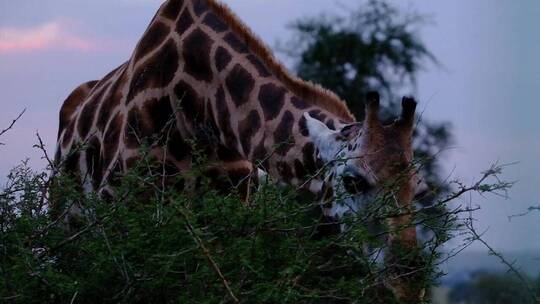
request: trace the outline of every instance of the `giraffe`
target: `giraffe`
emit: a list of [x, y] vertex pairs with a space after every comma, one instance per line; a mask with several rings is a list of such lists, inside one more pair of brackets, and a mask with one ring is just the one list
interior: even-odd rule
[[[106, 196], [114, 195], [111, 185], [117, 176], [135, 165], [139, 159], [143, 138], [152, 138], [150, 153], [174, 172], [185, 172], [192, 167], [192, 151], [188, 141], [209, 130], [216, 138], [211, 142], [212, 154], [229, 176], [246, 177], [258, 168], [279, 181], [311, 191], [322, 199], [324, 216], [337, 219], [348, 213], [355, 212], [371, 201], [378, 188], [386, 181], [398, 175], [412, 160], [411, 140], [416, 102], [411, 98], [403, 98], [401, 117], [390, 125], [383, 125], [378, 118], [379, 96], [375, 93], [368, 94], [366, 101], [366, 119], [361, 123], [357, 122], [343, 101], [333, 93], [317, 85], [294, 77], [276, 60], [269, 49], [224, 5], [214, 0], [167, 0], [162, 4], [128, 60], [100, 80], [83, 84], [72, 93], [61, 107], [56, 159], [64, 162], [64, 171], [76, 173], [84, 189]], [[410, 209], [414, 188], [413, 177], [412, 173], [394, 194], [399, 207]], [[412, 248], [416, 246], [415, 228], [408, 228], [392, 235], [389, 242], [404, 244]], [[417, 297], [418, 291], [411, 291], [406, 280], [400, 279], [390, 285], [400, 299]], [[401, 216], [390, 223], [395, 226], [410, 222], [410, 216]], [[332, 198], [348, 192], [348, 198], [340, 201]], [[327, 168], [330, 175], [320, 176], [321, 168]], [[167, 133], [165, 145], [159, 134]], [[85, 149], [77, 149], [83, 142]]]

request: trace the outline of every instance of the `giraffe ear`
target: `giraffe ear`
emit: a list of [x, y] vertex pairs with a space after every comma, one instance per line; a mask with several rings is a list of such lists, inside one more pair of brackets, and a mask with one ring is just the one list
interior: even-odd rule
[[306, 112], [303, 117], [306, 119], [306, 126], [309, 133], [309, 137], [313, 142], [316, 148], [319, 150], [321, 158], [325, 161], [328, 161], [334, 159], [340, 147], [341, 146], [339, 142], [343, 140], [343, 136], [341, 136], [339, 131], [335, 131], [328, 128], [326, 124], [312, 117]]

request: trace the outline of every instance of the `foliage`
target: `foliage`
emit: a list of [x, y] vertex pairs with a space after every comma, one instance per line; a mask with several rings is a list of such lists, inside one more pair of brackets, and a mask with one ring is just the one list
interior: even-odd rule
[[[145, 158], [137, 166], [118, 180], [114, 198], [101, 198], [93, 194], [83, 194], [72, 176], [65, 174], [53, 176], [52, 180], [46, 172], [34, 172], [24, 162], [12, 170], [5, 186], [0, 193], [0, 300], [14, 303], [55, 303], [59, 302], [98, 303], [212, 303], [231, 302], [254, 303], [398, 303], [386, 286], [398, 265], [407, 265], [407, 275], [423, 288], [429, 288], [440, 274], [437, 269], [439, 257], [438, 249], [444, 242], [441, 237], [428, 242], [416, 252], [388, 250], [384, 236], [408, 227], [389, 228], [385, 220], [405, 213], [391, 199], [392, 183], [360, 214], [346, 217], [340, 222], [326, 222], [321, 219], [319, 202], [291, 188], [279, 188], [273, 184], [262, 184], [245, 203], [233, 193], [226, 195], [217, 193], [205, 173], [212, 164], [204, 160], [197, 161], [197, 167], [185, 175], [171, 176], [150, 159]], [[442, 205], [468, 191], [489, 191], [498, 187], [480, 182], [438, 202]], [[470, 212], [466, 207], [444, 215], [449, 228], [457, 226], [459, 212]], [[413, 225], [434, 220], [424, 213], [413, 212]], [[330, 225], [346, 225], [347, 231], [340, 234], [324, 234]], [[191, 180], [199, 185], [191, 191], [184, 191], [179, 187], [164, 186], [170, 183], [187, 187]], [[376, 232], [368, 228], [374, 219], [382, 223]], [[73, 212], [73, 205], [78, 207], [78, 217]]]
[[[319, 208], [317, 204], [307, 205], [296, 200], [297, 192], [264, 184], [246, 205], [234, 195], [218, 195], [203, 178], [198, 191], [188, 194], [173, 187], [159, 188], [161, 175], [151, 175], [146, 163], [123, 177], [112, 202], [94, 196], [81, 194], [72, 179], [65, 175], [54, 178], [49, 191], [42, 191], [49, 183], [45, 173], [34, 172], [23, 163], [11, 172], [7, 186], [0, 195], [1, 258], [0, 298], [17, 303], [67, 302], [73, 299], [80, 303], [111, 302], [145, 302], [216, 303], [233, 299], [249, 299], [249, 303], [349, 302], [353, 299], [377, 297], [391, 302], [391, 295], [382, 288], [380, 265], [362, 256], [362, 245], [372, 242], [363, 225], [354, 219], [347, 220], [352, 229], [344, 236], [317, 237], [319, 220], [313, 211]], [[76, 220], [65, 218], [73, 204], [78, 204], [82, 214]], [[202, 178], [202, 174], [195, 169], [188, 178]], [[49, 198], [56, 203], [50, 209], [45, 203]]]

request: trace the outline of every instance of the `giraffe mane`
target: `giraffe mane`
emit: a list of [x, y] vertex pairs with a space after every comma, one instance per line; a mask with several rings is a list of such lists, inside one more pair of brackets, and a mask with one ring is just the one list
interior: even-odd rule
[[306, 102], [319, 107], [336, 115], [347, 122], [353, 122], [355, 118], [347, 107], [346, 103], [342, 100], [333, 92], [315, 83], [301, 79], [291, 74], [280, 61], [276, 59], [269, 47], [246, 25], [236, 15], [227, 5], [222, 3], [217, 0], [207, 0], [208, 5], [215, 14], [219, 15], [246, 44], [251, 51], [262, 59], [273, 74], [290, 90], [300, 98], [304, 99]]

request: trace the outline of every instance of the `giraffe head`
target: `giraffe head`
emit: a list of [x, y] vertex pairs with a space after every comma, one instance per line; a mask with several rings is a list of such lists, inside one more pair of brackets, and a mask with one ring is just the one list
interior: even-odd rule
[[330, 208], [324, 209], [325, 215], [338, 218], [349, 212], [356, 212], [374, 200], [379, 191], [388, 183], [395, 182], [393, 196], [400, 206], [409, 206], [412, 200], [415, 186], [414, 173], [409, 169], [413, 157], [412, 138], [416, 103], [414, 99], [405, 96], [402, 101], [402, 116], [390, 125], [383, 125], [378, 116], [379, 104], [379, 95], [375, 91], [367, 94], [366, 103], [366, 113], [364, 122], [345, 125], [337, 130], [331, 130], [323, 123], [306, 113], [307, 124], [310, 136], [319, 151], [319, 156], [328, 165], [330, 178], [325, 182], [332, 187], [333, 200]]

